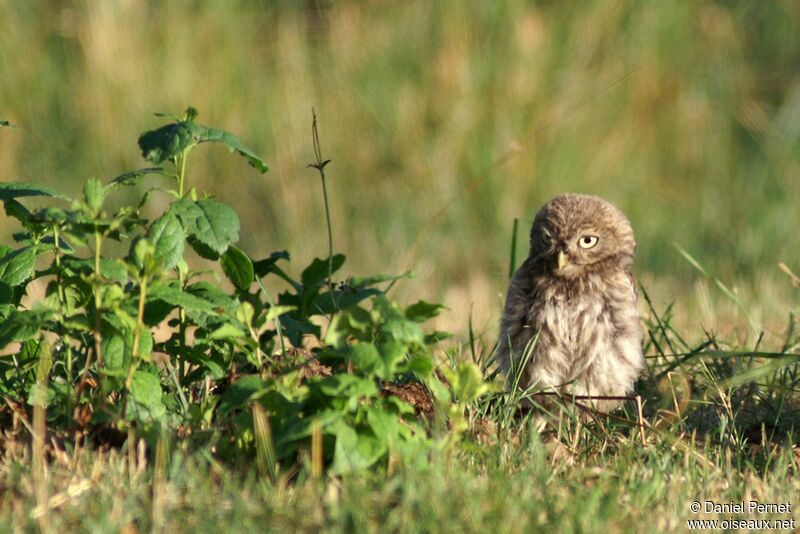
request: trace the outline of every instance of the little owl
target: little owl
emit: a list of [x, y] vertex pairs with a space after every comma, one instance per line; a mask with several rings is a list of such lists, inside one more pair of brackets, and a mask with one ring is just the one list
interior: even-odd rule
[[[546, 390], [586, 396], [624, 396], [630, 393], [643, 364], [636, 288], [630, 269], [633, 262], [635, 243], [632, 227], [623, 213], [609, 203], [597, 197], [577, 194], [565, 194], [554, 198], [542, 207], [536, 216], [531, 231], [529, 256], [513, 276], [508, 290], [497, 351], [498, 360], [507, 377], [516, 372], [519, 379], [518, 386], [524, 389], [532, 386]], [[612, 400], [580, 401], [604, 412], [614, 409], [620, 402]]]

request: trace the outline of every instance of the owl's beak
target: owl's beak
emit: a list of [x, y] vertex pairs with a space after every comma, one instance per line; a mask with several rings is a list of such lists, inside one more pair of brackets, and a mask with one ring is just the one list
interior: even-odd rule
[[558, 272], [562, 272], [564, 268], [567, 264], [568, 263], [568, 259], [567, 254], [563, 251], [558, 251], [557, 260], [557, 270]]

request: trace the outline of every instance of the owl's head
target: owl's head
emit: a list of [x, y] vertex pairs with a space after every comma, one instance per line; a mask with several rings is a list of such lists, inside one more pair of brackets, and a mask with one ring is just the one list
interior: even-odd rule
[[555, 197], [542, 207], [536, 215], [531, 232], [531, 257], [559, 277], [572, 278], [600, 269], [611, 267], [628, 268], [633, 262], [635, 243], [632, 227], [623, 213], [611, 204], [599, 197], [577, 194], [566, 194]]

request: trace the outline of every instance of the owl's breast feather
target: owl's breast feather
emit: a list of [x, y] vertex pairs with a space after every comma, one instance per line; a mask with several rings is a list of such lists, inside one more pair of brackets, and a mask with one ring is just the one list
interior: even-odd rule
[[[620, 344], [628, 335], [619, 328], [619, 323], [627, 321], [625, 316], [635, 312], [635, 294], [626, 290], [623, 295], [607, 284], [610, 280], [594, 284], [595, 280], [584, 280], [582, 287], [569, 287], [563, 283], [552, 284], [550, 280], [542, 279], [537, 282], [537, 298], [531, 304], [528, 316], [528, 326], [539, 333], [532, 370], [532, 378], [542, 386], [556, 386], [573, 381], [582, 381], [589, 375], [600, 373], [604, 375], [615, 360], [628, 359], [626, 355], [620, 353]], [[633, 335], [632, 339], [638, 343], [638, 335]]]
[[610, 321], [602, 316], [609, 311], [602, 293], [598, 292], [587, 292], [579, 294], [561, 292], [556, 289], [552, 289], [544, 293], [539, 309], [535, 310], [535, 322], [544, 337], [549, 337], [553, 343], [571, 359], [580, 359], [586, 344], [595, 341], [593, 333], [598, 328], [606, 327]]

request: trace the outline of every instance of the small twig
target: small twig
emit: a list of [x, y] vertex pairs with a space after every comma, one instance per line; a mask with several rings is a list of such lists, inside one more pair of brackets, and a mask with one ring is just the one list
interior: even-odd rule
[[338, 308], [337, 304], [334, 297], [332, 277], [333, 271], [333, 252], [332, 229], [329, 205], [326, 182], [325, 167], [332, 161], [329, 159], [323, 160], [321, 151], [321, 147], [319, 138], [317, 116], [314, 108], [312, 108], [312, 137], [315, 162], [308, 165], [308, 167], [317, 169], [320, 175], [322, 185], [328, 237], [328, 273], [327, 282], [334, 310]]

